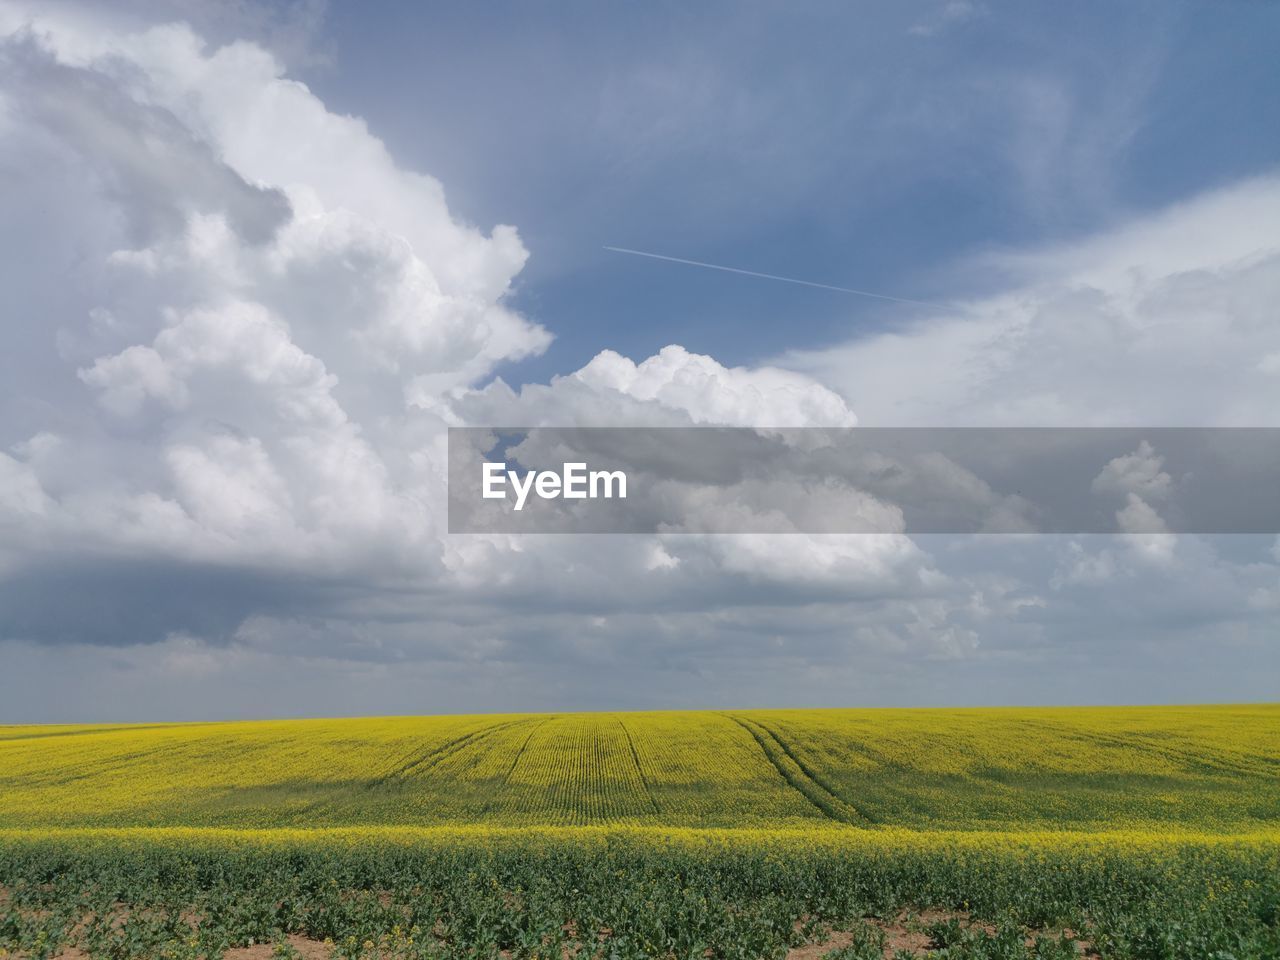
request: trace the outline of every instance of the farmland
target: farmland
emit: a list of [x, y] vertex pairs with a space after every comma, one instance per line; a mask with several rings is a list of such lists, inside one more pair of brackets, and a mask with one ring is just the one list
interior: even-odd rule
[[972, 957], [1276, 958], [1280, 948], [1280, 707], [1263, 705], [1173, 708], [773, 711], [473, 716], [146, 725], [0, 728], [0, 956], [148, 958], [244, 957], [739, 957], [830, 956], [843, 960], [897, 956]]
[[636, 826], [716, 828], [905, 827], [936, 830], [1109, 829], [1154, 825], [1231, 833], [1280, 823], [1280, 708], [1273, 706], [995, 710], [770, 711], [422, 717], [135, 726], [0, 727], [0, 827], [158, 826], [255, 828], [365, 826]]

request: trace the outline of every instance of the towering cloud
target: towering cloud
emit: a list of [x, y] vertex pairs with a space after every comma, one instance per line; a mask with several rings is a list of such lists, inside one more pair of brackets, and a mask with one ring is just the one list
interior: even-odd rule
[[[500, 225], [486, 234], [452, 217], [438, 181], [400, 169], [361, 121], [331, 113], [264, 50], [248, 42], [212, 49], [184, 25], [133, 32], [92, 29], [73, 15], [38, 15], [8, 10], [4, 17], [5, 161], [21, 180], [4, 198], [6, 222], [26, 221], [26, 236], [12, 240], [4, 269], [17, 297], [7, 319], [5, 452], [0, 455], [0, 501], [7, 569], [25, 583], [42, 563], [78, 583], [106, 566], [144, 592], [157, 562], [187, 564], [194, 584], [215, 568], [294, 584], [298, 578], [341, 577], [355, 596], [397, 582], [424, 591], [451, 585], [500, 591], [532, 573], [524, 550], [494, 539], [481, 546], [443, 539], [444, 429], [447, 424], [501, 422], [850, 425], [855, 419], [842, 400], [804, 375], [771, 369], [732, 369], [674, 346], [639, 364], [606, 351], [577, 373], [516, 393], [491, 376], [498, 365], [545, 349], [551, 334], [512, 310], [505, 300], [527, 255], [514, 228]], [[120, 643], [158, 639], [177, 628], [196, 630], [208, 617], [141, 622], [123, 613], [137, 599], [127, 591], [120, 596]], [[75, 636], [75, 625], [51, 629], [33, 609], [16, 636]], [[260, 596], [229, 601], [226, 626], [259, 611]], [[620, 570], [652, 555], [651, 544], [618, 545]], [[567, 547], [547, 547], [540, 560], [554, 564]]]

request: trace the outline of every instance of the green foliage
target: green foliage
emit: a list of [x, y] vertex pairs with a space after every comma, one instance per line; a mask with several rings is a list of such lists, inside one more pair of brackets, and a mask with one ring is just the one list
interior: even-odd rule
[[1263, 960], [1280, 956], [1280, 846], [1273, 842], [1172, 842], [1165, 844], [1042, 842], [1011, 846], [935, 836], [929, 844], [820, 843], [802, 835], [788, 842], [750, 834], [684, 841], [660, 834], [567, 831], [464, 835], [456, 832], [397, 839], [368, 834], [359, 842], [327, 834], [275, 837], [209, 832], [0, 834], [0, 949], [25, 958], [48, 958], [72, 942], [91, 957], [113, 960], [197, 960], [251, 943], [273, 945], [278, 957], [293, 957], [285, 936], [331, 941], [333, 957], [368, 960], [474, 957], [543, 960], [554, 958], [782, 958], [788, 948], [832, 930], [852, 932], [853, 942], [829, 954], [833, 960], [882, 959], [886, 919], [932, 908], [950, 917], [928, 927], [939, 960], [1066, 960], [1081, 955], [1080, 940], [1114, 960]]

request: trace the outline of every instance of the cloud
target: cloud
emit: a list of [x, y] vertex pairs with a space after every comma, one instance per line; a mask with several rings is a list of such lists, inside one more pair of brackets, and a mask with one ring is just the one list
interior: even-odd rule
[[1003, 291], [967, 302], [886, 333], [858, 339], [820, 351], [797, 351], [780, 358], [779, 364], [809, 374], [840, 391], [866, 425], [1183, 426], [1277, 426], [1280, 384], [1258, 365], [1278, 347], [1271, 311], [1280, 291], [1280, 244], [1267, 225], [1280, 217], [1280, 179], [1265, 176], [1218, 190], [1089, 238], [1028, 253], [991, 254], [969, 266], [1009, 278]]
[[927, 16], [918, 21], [908, 28], [908, 33], [914, 36], [925, 37], [933, 37], [953, 27], [978, 17], [985, 16], [987, 11], [984, 5], [967, 0], [946, 0]]
[[1168, 526], [1160, 515], [1142, 497], [1130, 492], [1126, 498], [1126, 505], [1115, 514], [1119, 531], [1126, 535], [1125, 542], [1127, 548], [1148, 562], [1162, 564], [1172, 562], [1177, 544], [1177, 537], [1170, 534]]
[[648, 426], [713, 425], [761, 428], [818, 426], [843, 427], [856, 425], [856, 417], [839, 395], [807, 376], [774, 367], [727, 368], [709, 356], [694, 354], [677, 345], [670, 345], [638, 364], [612, 351], [603, 351], [577, 372], [556, 378], [548, 385], [527, 385], [515, 392], [498, 378], [484, 387], [454, 396], [449, 405], [456, 414], [477, 423], [529, 426]]
[[[270, 54], [246, 43], [209, 51], [184, 27], [157, 27], [137, 33], [86, 32], [77, 20], [55, 16], [22, 24], [4, 45], [9, 160], [39, 152], [51, 160], [25, 174], [50, 196], [69, 186], [46, 220], [34, 246], [73, 279], [74, 303], [50, 304], [52, 286], [29, 289], [19, 321], [37, 342], [55, 341], [59, 378], [39, 385], [16, 376], [8, 385], [17, 404], [41, 409], [30, 425], [58, 451], [36, 457], [28, 437], [18, 437], [7, 460], [5, 500], [24, 505], [17, 542], [61, 538], [92, 550], [255, 565], [286, 561], [315, 569], [363, 569], [375, 554], [409, 553], [437, 529], [430, 504], [442, 484], [437, 419], [405, 404], [409, 393], [466, 387], [501, 363], [541, 350], [550, 336], [505, 306], [505, 296], [526, 255], [512, 227], [498, 227], [488, 236], [451, 218], [437, 182], [398, 170], [361, 123], [329, 113], [302, 85], [283, 79]], [[87, 223], [73, 250], [62, 248], [64, 223]]]
[[1123, 543], [1130, 552], [1150, 563], [1165, 564], [1173, 560], [1178, 538], [1170, 533], [1169, 526], [1149, 501], [1167, 499], [1174, 485], [1172, 477], [1163, 470], [1165, 459], [1158, 455], [1150, 443], [1144, 440], [1133, 453], [1112, 459], [1092, 482], [1091, 488], [1094, 493], [1120, 495], [1125, 503], [1115, 514], [1118, 531], [1126, 535]]
[[1125, 507], [1116, 512], [1117, 520], [1121, 532], [1128, 534], [1169, 534], [1168, 526], [1151, 506], [1136, 494], [1128, 493]]
[[1132, 497], [1163, 499], [1168, 496], [1172, 485], [1172, 477], [1163, 470], [1164, 458], [1157, 455], [1150, 443], [1144, 440], [1132, 454], [1112, 459], [1093, 481], [1091, 487], [1095, 493], [1128, 495]]

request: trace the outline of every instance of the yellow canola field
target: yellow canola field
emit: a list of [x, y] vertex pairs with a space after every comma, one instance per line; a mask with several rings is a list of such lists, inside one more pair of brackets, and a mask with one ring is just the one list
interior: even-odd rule
[[545, 828], [564, 827], [741, 829], [814, 835], [960, 833], [1105, 831], [1130, 837], [1232, 833], [1274, 837], [1280, 818], [1280, 704], [1189, 707], [736, 711], [408, 717], [185, 724], [0, 727], [0, 829], [144, 827], [270, 830], [297, 828]]

